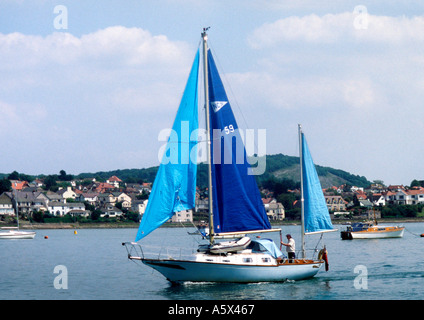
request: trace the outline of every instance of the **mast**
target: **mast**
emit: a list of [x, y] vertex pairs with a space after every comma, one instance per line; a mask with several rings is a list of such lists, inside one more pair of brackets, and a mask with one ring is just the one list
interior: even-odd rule
[[208, 70], [207, 47], [207, 35], [206, 31], [210, 28], [203, 28], [202, 36], [203, 42], [203, 60], [204, 66], [203, 70], [204, 78], [204, 88], [205, 104], [206, 126], [207, 148], [208, 179], [208, 194], [209, 202], [208, 200], [209, 210], [209, 233], [210, 243], [213, 244], [214, 242], [214, 237], [213, 214], [213, 199], [212, 184], [211, 151], [210, 126], [209, 104], [208, 77]]
[[299, 140], [299, 148], [300, 168], [301, 190], [301, 242], [302, 258], [305, 258], [305, 234], [304, 215], [304, 197], [303, 176], [303, 148], [302, 150], [303, 142], [302, 129], [300, 124], [298, 124]]

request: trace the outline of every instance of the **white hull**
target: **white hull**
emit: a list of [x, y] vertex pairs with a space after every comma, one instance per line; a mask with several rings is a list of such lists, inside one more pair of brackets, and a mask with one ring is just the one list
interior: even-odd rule
[[35, 232], [25, 231], [20, 231], [8, 230], [10, 231], [0, 232], [0, 239], [32, 239], [34, 238], [36, 234]]
[[228, 259], [224, 256], [220, 256], [221, 262], [212, 261], [198, 261], [163, 259], [139, 259], [145, 264], [153, 268], [162, 274], [170, 281], [174, 283], [187, 282], [231, 282], [242, 283], [265, 282], [280, 282], [288, 280], [301, 280], [314, 277], [318, 272], [324, 261], [315, 261], [309, 260], [305, 263], [298, 259], [298, 263], [291, 263], [277, 264], [276, 260], [268, 258], [270, 262], [266, 264], [259, 264], [245, 263], [237, 264], [222, 262]]
[[352, 239], [370, 239], [391, 238], [396, 238], [403, 237], [404, 232], [404, 228], [400, 228], [399, 230], [391, 231], [380, 231], [372, 232], [368, 231], [360, 232], [351, 232]]

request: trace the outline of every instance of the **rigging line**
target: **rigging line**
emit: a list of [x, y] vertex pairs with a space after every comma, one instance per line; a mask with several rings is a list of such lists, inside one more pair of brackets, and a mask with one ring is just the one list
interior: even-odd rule
[[422, 237], [420, 236], [422, 235], [416, 234], [410, 231], [405, 227], [405, 230], [410, 233], [418, 237]]

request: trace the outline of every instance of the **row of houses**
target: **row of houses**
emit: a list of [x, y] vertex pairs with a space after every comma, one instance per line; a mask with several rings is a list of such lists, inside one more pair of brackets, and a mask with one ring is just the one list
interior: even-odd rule
[[409, 205], [424, 204], [424, 187], [415, 187], [409, 188], [402, 185], [392, 185], [385, 188], [362, 190], [364, 189], [360, 188], [352, 192], [352, 194], [357, 200], [361, 206], [378, 206], [378, 207], [390, 205]]
[[71, 186], [61, 189], [56, 192], [42, 190], [42, 181], [37, 180], [32, 183], [24, 181], [11, 181], [13, 192], [5, 192], [0, 195], [0, 215], [14, 215], [17, 209], [20, 214], [27, 215], [37, 211], [47, 212], [54, 216], [64, 216], [68, 214], [75, 216], [88, 216], [92, 213], [87, 209], [85, 204], [89, 204], [100, 210], [102, 217], [107, 216], [113, 217], [122, 215], [123, 211], [115, 206], [120, 202], [120, 208], [129, 210], [143, 214], [148, 200], [139, 200], [136, 196], [150, 190], [151, 184], [138, 185], [133, 184], [125, 188], [127, 192], [122, 191], [119, 184], [122, 182], [119, 178], [113, 176], [105, 183], [92, 182], [94, 183], [85, 186], [79, 185], [78, 188], [75, 182], [71, 182]]
[[420, 187], [410, 188], [412, 189], [407, 189], [402, 186], [398, 186], [382, 193], [375, 193], [370, 197], [373, 204], [380, 206], [391, 205], [393, 204], [398, 205], [409, 205], [424, 204], [424, 188]]
[[[148, 200], [146, 199], [141, 200], [137, 197], [142, 194], [148, 194], [151, 190], [151, 184], [133, 184], [123, 185], [121, 180], [114, 176], [103, 182], [95, 182], [84, 186], [71, 182], [71, 186], [61, 189], [56, 192], [42, 190], [42, 181], [37, 180], [32, 183], [28, 183], [24, 181], [11, 181], [13, 192], [5, 192], [0, 195], [0, 215], [14, 215], [17, 208], [20, 214], [29, 215], [34, 212], [47, 212], [54, 216], [64, 216], [68, 214], [75, 216], [89, 216], [92, 212], [86, 209], [86, 204], [93, 206], [102, 212], [101, 216], [117, 217], [122, 215], [124, 210], [135, 212], [143, 216]], [[272, 198], [263, 199], [265, 209], [270, 220], [283, 220], [285, 216], [284, 206]], [[193, 222], [193, 210], [186, 210], [175, 214], [170, 221], [174, 222]], [[202, 197], [197, 192], [195, 212], [206, 213], [208, 209], [208, 200]], [[121, 210], [115, 206], [118, 202], [123, 210]], [[17, 205], [16, 209], [15, 200]]]
[[[102, 212], [101, 216], [117, 217], [124, 213], [121, 209], [143, 214], [147, 205], [147, 196], [139, 200], [139, 195], [143, 194], [147, 195], [151, 192], [151, 184], [124, 184], [117, 176], [112, 176], [105, 182], [98, 182], [94, 181], [90, 184], [81, 185], [71, 181], [71, 186], [61, 189], [55, 192], [41, 190], [42, 181], [37, 180], [30, 184], [24, 181], [11, 181], [13, 192], [6, 192], [0, 195], [0, 215], [15, 215], [14, 198], [17, 203], [17, 208], [21, 214], [29, 214], [36, 211], [48, 212], [54, 216], [64, 216], [68, 214], [84, 216], [88, 216], [92, 213], [87, 209], [85, 204], [89, 204]], [[380, 187], [373, 187], [365, 191], [361, 188], [352, 187], [349, 193], [349, 197], [357, 201], [346, 201], [344, 197], [344, 186], [324, 190], [325, 198], [330, 213], [346, 213], [349, 208], [355, 205], [370, 208], [374, 206], [383, 206], [391, 204], [401, 204], [410, 205], [424, 203], [424, 187], [407, 188], [400, 186], [390, 186], [384, 189]], [[274, 198], [271, 193], [265, 192], [266, 197], [262, 199], [268, 218], [272, 221], [285, 219], [285, 207]], [[174, 214], [172, 222], [193, 222], [193, 210], [188, 210]], [[195, 211], [199, 213], [207, 213], [208, 207], [208, 200], [197, 193]]]

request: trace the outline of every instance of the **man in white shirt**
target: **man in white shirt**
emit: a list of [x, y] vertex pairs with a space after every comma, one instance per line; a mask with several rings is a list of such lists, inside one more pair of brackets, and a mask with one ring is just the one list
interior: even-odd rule
[[295, 258], [295, 240], [290, 236], [292, 235], [288, 234], [286, 236], [288, 240], [288, 243], [281, 242], [282, 245], [286, 246], [286, 250], [288, 255], [289, 261], [289, 263], [292, 263]]

